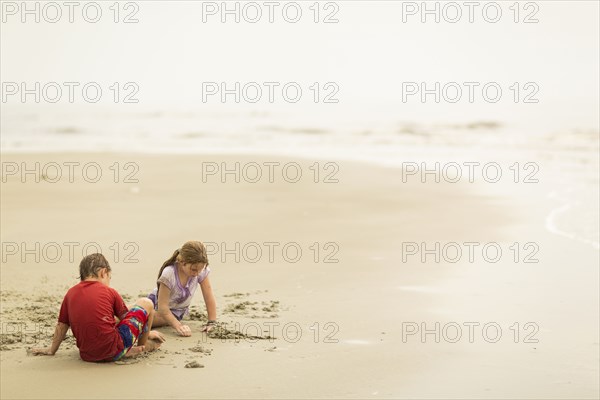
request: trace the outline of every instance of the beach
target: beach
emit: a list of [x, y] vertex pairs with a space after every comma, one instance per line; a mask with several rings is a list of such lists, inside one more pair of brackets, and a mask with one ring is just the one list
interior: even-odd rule
[[[543, 224], [551, 205], [536, 203], [534, 197], [488, 195], [476, 184], [403, 182], [401, 170], [358, 162], [276, 157], [265, 155], [166, 155], [111, 153], [2, 154], [3, 164], [33, 167], [38, 161], [40, 173], [4, 175], [1, 195], [3, 257], [1, 271], [3, 341], [1, 354], [2, 398], [489, 398], [593, 398], [598, 396], [598, 251], [589, 245], [550, 233]], [[260, 338], [209, 338], [200, 332], [206, 311], [200, 295], [194, 299], [191, 325], [193, 337], [179, 337], [170, 327], [158, 328], [168, 338], [158, 351], [118, 364], [97, 364], [81, 362], [71, 337], [54, 357], [28, 356], [26, 349], [36, 344], [48, 345], [63, 294], [76, 283], [81, 253], [99, 246], [113, 267], [112, 285], [129, 302], [153, 289], [160, 264], [185, 240], [200, 240], [208, 244], [211, 282], [217, 299], [219, 322], [229, 331]], [[503, 251], [501, 258], [479, 251], [489, 243]], [[456, 247], [467, 251], [472, 241], [473, 259], [456, 256]], [[432, 250], [428, 257], [410, 247], [424, 243]], [[106, 383], [89, 388], [90, 377]], [[194, 360], [204, 368], [184, 368]], [[525, 243], [537, 243], [538, 249], [525, 248]], [[521, 253], [510, 250], [517, 243]]]
[[[250, 2], [154, 1], [114, 2], [2, 2], [0, 82], [0, 399], [598, 399], [600, 395], [600, 125], [599, 2], [587, 1], [483, 2], [401, 1]], [[183, 323], [191, 327], [192, 337], [179, 336], [171, 326], [156, 329], [167, 339], [156, 351], [112, 362], [83, 362], [70, 330], [55, 356], [31, 355], [50, 344], [65, 293], [79, 282], [79, 265], [84, 256], [101, 252], [111, 265], [110, 283], [129, 307], [156, 288], [160, 267], [181, 248], [176, 291], [171, 308], [188, 296], [182, 282], [204, 268], [203, 247], [187, 241], [202, 241], [208, 257], [210, 289], [197, 290]], [[218, 319], [209, 333], [202, 333], [213, 313], [212, 290]], [[107, 311], [102, 317], [107, 333], [113, 322]]]

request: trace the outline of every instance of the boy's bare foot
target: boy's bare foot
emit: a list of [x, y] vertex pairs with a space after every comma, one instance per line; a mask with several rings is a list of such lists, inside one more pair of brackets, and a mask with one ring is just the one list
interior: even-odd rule
[[146, 352], [150, 352], [155, 350], [159, 348], [161, 345], [161, 343], [157, 341], [150, 339], [148, 340], [147, 340], [144, 346]]
[[133, 346], [124, 356], [124, 358], [133, 358], [145, 352], [150, 352], [155, 350], [159, 348], [161, 344], [161, 343], [154, 340], [147, 340], [145, 344], [146, 345]]
[[137, 356], [144, 352], [146, 346], [133, 346], [124, 356], [124, 358], [132, 358]]

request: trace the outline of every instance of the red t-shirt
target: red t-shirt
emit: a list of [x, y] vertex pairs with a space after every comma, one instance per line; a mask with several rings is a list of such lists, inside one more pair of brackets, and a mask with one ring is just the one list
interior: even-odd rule
[[111, 359], [124, 349], [124, 345], [122, 339], [116, 328], [114, 317], [116, 315], [121, 320], [128, 310], [122, 298], [116, 290], [97, 281], [82, 281], [67, 292], [62, 303], [58, 321], [70, 325], [83, 361], [98, 361]]

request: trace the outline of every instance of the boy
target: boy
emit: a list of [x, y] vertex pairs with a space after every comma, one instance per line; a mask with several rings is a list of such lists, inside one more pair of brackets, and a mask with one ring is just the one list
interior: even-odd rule
[[[149, 331], [153, 321], [154, 311], [152, 301], [146, 298], [139, 299], [129, 311], [117, 291], [109, 287], [111, 278], [111, 269], [108, 262], [102, 254], [96, 253], [84, 257], [79, 266], [81, 282], [69, 290], [63, 300], [51, 346], [45, 349], [41, 348], [31, 349], [34, 355], [55, 355], [70, 326], [76, 340], [82, 360], [91, 362], [102, 361], [116, 361], [123, 357], [133, 357], [145, 351], [154, 351], [164, 340], [163, 335], [155, 331]], [[120, 320], [116, 324], [115, 316]]]

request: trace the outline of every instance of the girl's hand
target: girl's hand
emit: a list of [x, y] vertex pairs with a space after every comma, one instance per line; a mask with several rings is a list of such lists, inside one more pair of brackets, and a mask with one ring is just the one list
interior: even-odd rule
[[30, 354], [35, 355], [48, 355], [53, 356], [55, 353], [52, 352], [50, 348], [33, 348], [31, 349], [30, 350]]
[[210, 320], [212, 321], [208, 321], [206, 325], [202, 328], [201, 332], [205, 332], [207, 333], [211, 331], [216, 325], [217, 324], [216, 320]]
[[149, 334], [148, 339], [155, 340], [161, 343], [165, 342], [166, 340], [166, 339], [163, 334], [157, 331], [153, 330], [149, 332]]
[[186, 325], [182, 325], [181, 323], [176, 329], [179, 334], [180, 335], [186, 337], [191, 336], [192, 332], [190, 327]]

